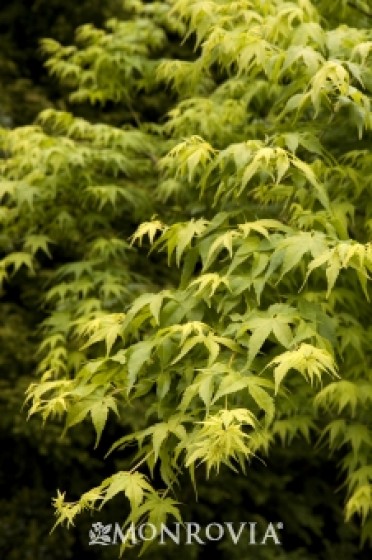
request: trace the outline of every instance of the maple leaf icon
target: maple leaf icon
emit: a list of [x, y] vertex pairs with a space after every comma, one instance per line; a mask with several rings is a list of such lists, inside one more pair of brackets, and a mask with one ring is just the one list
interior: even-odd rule
[[106, 546], [111, 544], [111, 537], [109, 534], [112, 528], [112, 524], [104, 525], [100, 522], [95, 522], [97, 523], [92, 524], [92, 529], [89, 530], [89, 534], [90, 540], [89, 545], [99, 545]]

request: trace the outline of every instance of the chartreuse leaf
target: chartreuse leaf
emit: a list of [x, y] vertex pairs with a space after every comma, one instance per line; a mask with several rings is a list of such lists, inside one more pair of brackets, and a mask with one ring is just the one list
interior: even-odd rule
[[247, 425], [254, 427], [256, 424], [256, 420], [253, 414], [247, 409], [234, 409], [230, 410], [222, 409], [215, 415], [208, 416], [206, 420], [201, 423], [201, 428], [195, 431], [191, 436], [186, 449], [187, 454], [186, 461], [187, 466], [197, 462], [206, 462], [207, 476], [212, 468], [215, 468], [218, 473], [221, 463], [225, 464], [234, 469], [232, 460], [236, 460], [243, 469], [245, 458], [251, 454], [248, 442], [250, 436], [241, 430], [242, 426]]
[[166, 228], [159, 220], [153, 220], [155, 221], [141, 223], [134, 234], [131, 237], [131, 242], [132, 244], [138, 241], [140, 246], [142, 245], [143, 239], [147, 235], [151, 246], [154, 242], [154, 238], [158, 232], [163, 232]]
[[96, 433], [96, 447], [99, 442], [104, 428], [107, 422], [109, 410], [113, 410], [118, 416], [118, 411], [116, 401], [110, 396], [105, 396], [101, 401], [97, 402], [91, 407], [90, 412], [92, 420]]
[[147, 341], [142, 341], [132, 346], [128, 353], [128, 360], [127, 364], [128, 370], [128, 391], [133, 387], [136, 381], [138, 374], [142, 367], [149, 359], [152, 351], [154, 347], [154, 341], [149, 340]]
[[302, 343], [297, 350], [288, 351], [275, 358], [269, 363], [267, 367], [274, 366], [275, 393], [277, 393], [280, 385], [284, 378], [292, 368], [299, 371], [304, 378], [312, 383], [316, 380], [321, 381], [323, 372], [338, 377], [335, 363], [333, 358], [326, 350], [320, 349], [306, 343]]
[[146, 492], [153, 492], [152, 488], [145, 476], [138, 472], [119, 471], [119, 472], [113, 475], [101, 483], [101, 487], [103, 490], [103, 497], [101, 507], [116, 495], [121, 492], [123, 492], [130, 502], [135, 511], [141, 504], [144, 498]]

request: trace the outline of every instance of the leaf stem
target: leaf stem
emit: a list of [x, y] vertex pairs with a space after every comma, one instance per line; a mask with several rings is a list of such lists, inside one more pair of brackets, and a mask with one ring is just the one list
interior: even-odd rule
[[151, 450], [135, 465], [134, 466], [129, 472], [132, 473], [140, 467], [154, 452], [154, 450]]

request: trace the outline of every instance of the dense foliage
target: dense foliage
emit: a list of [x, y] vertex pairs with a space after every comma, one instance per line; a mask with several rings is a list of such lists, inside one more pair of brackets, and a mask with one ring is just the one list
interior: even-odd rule
[[84, 0], [80, 2], [55, 0], [2, 0], [0, 8], [0, 125], [17, 126], [30, 123], [41, 110], [52, 105], [62, 108], [68, 102], [65, 97], [65, 89], [48, 77], [47, 71], [43, 64], [43, 58], [39, 42], [47, 36], [63, 42], [72, 42], [76, 27], [88, 22], [101, 26], [103, 21], [114, 14], [118, 16], [123, 14], [122, 2], [118, 0]]
[[[51, 109], [41, 112], [36, 125], [2, 131], [1, 190], [1, 275], [5, 292], [16, 288], [24, 305], [15, 307], [8, 330], [21, 323], [26, 340], [37, 324], [39, 347], [36, 379], [26, 391], [31, 416], [38, 412], [47, 423], [63, 417], [66, 432], [89, 419], [96, 432], [96, 446], [113, 423], [122, 436], [111, 441], [110, 456], [122, 457], [122, 467], [72, 501], [60, 491], [54, 501], [58, 524], [77, 522], [82, 511], [99, 509], [121, 494], [129, 507], [125, 524], [190, 518], [194, 512], [192, 488], [210, 501], [203, 516], [210, 518], [212, 506], [227, 500], [222, 487], [231, 488], [226, 515], [255, 515], [282, 520], [290, 537], [284, 558], [330, 558], [331, 551], [342, 560], [361, 555], [356, 537], [359, 525], [362, 545], [367, 550], [372, 529], [372, 438], [369, 410], [372, 398], [370, 295], [372, 211], [369, 178], [371, 170], [372, 31], [368, 28], [372, 14], [365, 2], [339, 2], [335, 10], [325, 1], [298, 0], [293, 2], [171, 0], [152, 3], [130, 1], [126, 19], [108, 21], [104, 31], [87, 24], [77, 31], [76, 46], [65, 47], [52, 40], [43, 41], [50, 72], [71, 89], [71, 101], [91, 103], [121, 116], [116, 124], [95, 122]], [[221, 557], [242, 557], [242, 551], [220, 547]], [[194, 53], [175, 47], [183, 39], [194, 42]], [[254, 551], [257, 558], [272, 558], [272, 550], [262, 547]], [[346, 524], [340, 519], [343, 505]]]

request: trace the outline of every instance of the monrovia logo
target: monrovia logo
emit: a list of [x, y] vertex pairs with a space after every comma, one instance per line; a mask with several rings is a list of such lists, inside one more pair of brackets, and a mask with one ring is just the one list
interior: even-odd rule
[[160, 544], [165, 545], [168, 539], [177, 544], [189, 545], [196, 544], [205, 545], [210, 541], [219, 541], [227, 537], [236, 545], [243, 538], [248, 545], [265, 545], [271, 543], [278, 545], [282, 544], [278, 535], [278, 530], [283, 529], [283, 522], [269, 523], [264, 530], [258, 530], [258, 522], [242, 522], [238, 523], [228, 522], [221, 523], [213, 522], [204, 527], [195, 522], [173, 523], [172, 529], [163, 523], [158, 527], [151, 523], [144, 523], [136, 527], [133, 522], [124, 532], [119, 523], [103, 525], [100, 521], [93, 524], [89, 534], [90, 540], [89, 545], [100, 545], [104, 546], [124, 543], [128, 541], [133, 545], [157, 539]]

